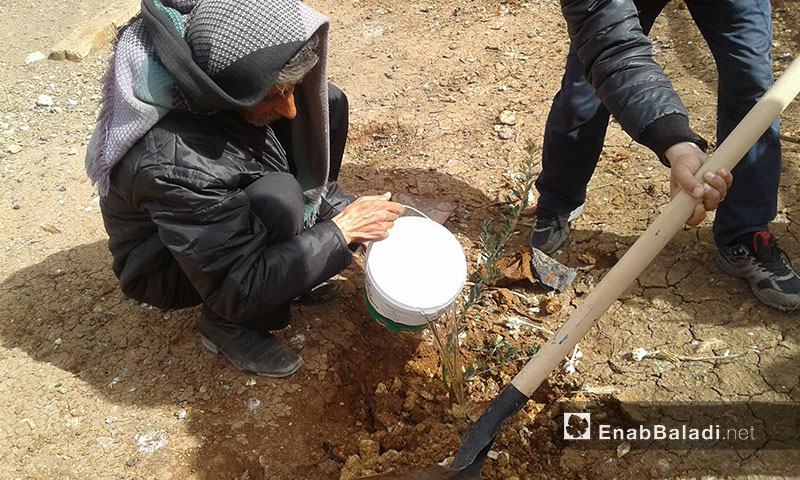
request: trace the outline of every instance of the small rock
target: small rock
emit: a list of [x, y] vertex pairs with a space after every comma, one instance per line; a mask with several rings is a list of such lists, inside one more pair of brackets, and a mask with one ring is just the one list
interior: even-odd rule
[[256, 385], [257, 383], [255, 379], [251, 378], [245, 383], [246, 386], [251, 387]]
[[514, 134], [514, 130], [510, 128], [506, 127], [507, 128], [501, 128], [498, 133], [498, 135], [501, 139], [505, 140], [509, 140], [513, 138]]
[[67, 103], [71, 106], [75, 106], [79, 103], [75, 100], [70, 98], [70, 99], [67, 100]]
[[374, 470], [377, 466], [379, 461], [380, 447], [379, 443], [373, 440], [365, 439], [359, 443], [359, 455], [363, 464], [363, 468]]
[[552, 314], [556, 313], [562, 309], [562, 305], [558, 299], [554, 297], [550, 297], [545, 299], [544, 304], [544, 309], [547, 314]]
[[12, 200], [11, 204], [11, 208], [15, 210], [19, 210], [21, 208], [16, 200]]
[[361, 459], [358, 455], [351, 455], [346, 461], [344, 466], [339, 476], [339, 480], [347, 480], [356, 479], [362, 476], [361, 474], [363, 467], [363, 463]]
[[516, 118], [513, 112], [509, 111], [510, 110], [505, 110], [500, 114], [499, 119], [500, 123], [506, 125], [516, 125]]
[[617, 458], [621, 458], [629, 452], [631, 448], [631, 446], [629, 442], [623, 442], [617, 447], [616, 454], [617, 454]]
[[381, 383], [380, 382], [377, 386], [375, 393], [378, 394], [384, 394], [388, 393], [388, 389], [385, 384]]
[[7, 151], [12, 154], [16, 154], [22, 151], [23, 149], [24, 148], [19, 145], [15, 144], [12, 144], [7, 147]]
[[126, 461], [126, 466], [130, 467], [134, 467], [136, 465], [137, 461], [135, 458], [131, 458]]
[[380, 456], [379, 461], [380, 465], [385, 467], [402, 459], [403, 455], [396, 450], [390, 449], [385, 452]]
[[31, 53], [26, 57], [25, 62], [26, 65], [34, 63], [42, 60], [46, 58], [44, 53], [40, 51], [36, 51]]
[[78, 154], [78, 149], [74, 147], [70, 149], [67, 154], [70, 156], [74, 156]]
[[404, 411], [409, 412], [413, 411], [417, 404], [417, 395], [413, 392], [409, 392], [405, 399], [402, 407]]
[[194, 399], [194, 390], [193, 386], [190, 386], [184, 390], [178, 397], [178, 401], [181, 402], [192, 400]]
[[54, 102], [52, 97], [48, 95], [44, 94], [43, 94], [38, 97], [37, 101], [37, 105], [42, 106], [50, 106], [54, 105]]

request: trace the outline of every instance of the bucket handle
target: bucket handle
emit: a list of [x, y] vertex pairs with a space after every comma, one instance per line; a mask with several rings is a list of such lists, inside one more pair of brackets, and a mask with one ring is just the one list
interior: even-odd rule
[[[410, 210], [414, 212], [419, 216], [423, 217], [429, 220], [432, 220], [428, 216], [418, 209], [417, 208], [402, 204], [405, 210]], [[405, 211], [400, 215], [402, 216], [406, 216]]]

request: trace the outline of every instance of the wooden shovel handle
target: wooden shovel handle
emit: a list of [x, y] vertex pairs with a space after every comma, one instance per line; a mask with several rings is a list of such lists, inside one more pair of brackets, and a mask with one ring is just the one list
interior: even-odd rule
[[[609, 272], [568, 319], [514, 378], [510, 383], [528, 398], [571, 351], [578, 342], [599, 320], [611, 305], [651, 262], [688, 219], [699, 200], [684, 192], [679, 192], [666, 208]], [[743, 119], [697, 173], [695, 177], [700, 181], [706, 171], [716, 171], [721, 168], [732, 169], [800, 91], [800, 58], [797, 58]]]

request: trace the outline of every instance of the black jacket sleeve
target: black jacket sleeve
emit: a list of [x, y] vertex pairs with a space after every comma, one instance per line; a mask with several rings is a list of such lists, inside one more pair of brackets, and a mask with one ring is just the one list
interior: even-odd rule
[[661, 68], [653, 60], [651, 44], [643, 32], [639, 22], [636, 6], [632, 0], [561, 0], [562, 12], [566, 20], [572, 45], [584, 67], [586, 80], [595, 88], [598, 96], [627, 133], [635, 140], [650, 148], [664, 161], [663, 153], [669, 147], [682, 141], [692, 141], [705, 150], [708, 144], [690, 129], [686, 109]]
[[[347, 267], [353, 259], [343, 235], [332, 221], [322, 221], [293, 238], [277, 244], [266, 245], [266, 227], [251, 210], [249, 200], [243, 190], [214, 187], [216, 179], [204, 172], [172, 165], [168, 167], [154, 166], [142, 170], [136, 175], [132, 190], [137, 193], [133, 202], [148, 213], [158, 229], [158, 235], [209, 308], [227, 320], [239, 323], [259, 318]], [[179, 172], [167, 171], [167, 168], [188, 170]]]

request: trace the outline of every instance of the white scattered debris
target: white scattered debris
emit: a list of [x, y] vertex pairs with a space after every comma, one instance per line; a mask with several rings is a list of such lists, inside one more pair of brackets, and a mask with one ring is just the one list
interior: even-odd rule
[[617, 448], [616, 453], [617, 454], [617, 458], [620, 458], [627, 454], [631, 449], [631, 447], [630, 443], [626, 442], [622, 442]]
[[722, 348], [725, 344], [722, 340], [714, 338], [710, 338], [699, 343], [696, 347], [696, 353], [712, 353], [716, 350]]
[[574, 348], [571, 356], [566, 358], [566, 362], [564, 366], [564, 370], [566, 374], [571, 374], [577, 372], [577, 366], [580, 362], [580, 358], [582, 358], [583, 354], [580, 350], [578, 345], [576, 344]]
[[598, 395], [612, 395], [617, 393], [620, 391], [617, 387], [609, 385], [607, 386], [596, 386], [584, 385], [581, 390], [586, 393]]
[[136, 440], [139, 452], [153, 453], [163, 447], [167, 444], [167, 436], [165, 430], [157, 429], [151, 425], [147, 425], [141, 432], [136, 434], [133, 438]]
[[245, 384], [245, 386], [251, 387], [256, 385], [257, 383], [255, 379], [254, 378], [250, 378]]
[[[522, 320], [515, 316], [507, 318], [506, 325], [508, 329], [515, 330], [519, 330], [520, 326], [524, 325], [531, 328], [542, 331], [552, 336], [554, 333], [553, 331], [535, 324]], [[537, 312], [539, 307], [536, 307]]]
[[497, 460], [499, 458], [499, 454], [498, 452], [493, 450], [489, 450], [487, 453], [487, 457], [493, 460]]
[[97, 442], [105, 452], [106, 451], [113, 445], [113, 439], [109, 437], [97, 437]]
[[59, 336], [54, 342], [55, 345], [58, 346], [62, 344], [63, 342], [63, 341]]
[[89, 213], [93, 210], [93, 207], [89, 206], [88, 206], [84, 208], [84, 212]]
[[54, 101], [53, 99], [50, 95], [42, 94], [37, 99], [37, 105], [42, 106], [50, 106], [54, 105]]
[[67, 99], [67, 103], [71, 106], [75, 106], [79, 103], [75, 100], [70, 98], [71, 99]]
[[110, 383], [109, 382], [109, 386], [113, 387], [114, 386], [120, 382], [120, 378], [118, 377], [114, 377]]
[[182, 410], [177, 414], [177, 418], [181, 420], [185, 419], [187, 416], [187, 412], [186, 410]]
[[639, 348], [634, 349], [632, 353], [633, 360], [637, 362], [641, 361], [649, 355], [649, 352], [645, 349], [641, 347], [637, 347]]
[[253, 398], [250, 398], [247, 403], [247, 407], [251, 412], [255, 412], [261, 404], [261, 401], [257, 399]]
[[299, 333], [295, 335], [290, 339], [290, 343], [291, 343], [295, 345], [301, 346], [305, 343], [306, 339], [305, 335]]
[[36, 51], [27, 55], [25, 62], [26, 65], [34, 63], [45, 59], [46, 58], [44, 53], [40, 51]]
[[747, 335], [751, 337], [755, 335], [754, 332], [747, 332]]
[[29, 130], [31, 128], [27, 125], [24, 125], [19, 127], [20, 131], [25, 132]]
[[105, 421], [106, 424], [111, 424], [116, 422], [117, 421], [118, 421], [117, 417], [108, 417], [110, 418], [106, 418]]
[[19, 145], [15, 144], [12, 144], [7, 147], [7, 151], [12, 154], [16, 154], [22, 151], [23, 147]]

